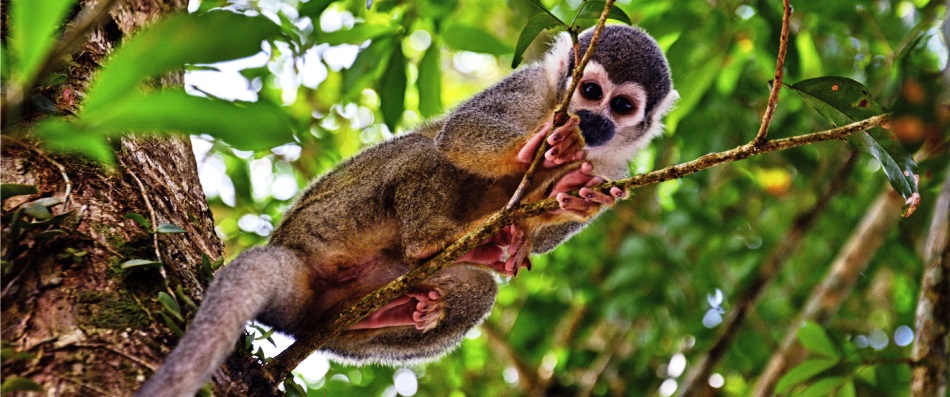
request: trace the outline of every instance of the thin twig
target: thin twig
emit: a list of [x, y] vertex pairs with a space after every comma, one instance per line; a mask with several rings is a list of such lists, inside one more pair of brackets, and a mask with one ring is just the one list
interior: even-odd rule
[[[584, 57], [577, 63], [572, 73], [571, 83], [560, 103], [553, 113], [553, 127], [561, 126], [568, 120], [567, 111], [574, 92], [580, 80], [586, 66], [596, 49], [609, 12], [615, 0], [607, 0], [591, 38], [591, 42], [586, 50]], [[532, 181], [534, 175], [544, 158], [544, 154], [550, 147], [546, 137], [539, 146], [533, 158], [518, 187], [504, 209], [510, 210], [520, 203]], [[575, 36], [571, 34], [574, 40], [575, 60], [577, 60], [576, 54], [577, 42]], [[554, 128], [548, 133], [553, 132]]]
[[[142, 181], [135, 174], [129, 166], [125, 164], [121, 157], [117, 157], [118, 162], [127, 173], [129, 175], [134, 179], [138, 186], [144, 202], [149, 212], [149, 216], [152, 230], [149, 231], [153, 238], [153, 249], [154, 249], [157, 261], [162, 262], [161, 253], [159, 247], [159, 242], [157, 230], [157, 214], [150, 201], [149, 196]], [[163, 264], [159, 269], [159, 270], [163, 280], [167, 283], [167, 275]]]
[[40, 149], [30, 144], [28, 147], [40, 157], [58, 169], [65, 185], [65, 190], [62, 201], [62, 212], [66, 212], [72, 189], [72, 184], [66, 172], [66, 168], [60, 163], [54, 160], [41, 151]]
[[766, 141], [769, 126], [778, 102], [779, 93], [781, 89], [783, 77], [783, 71], [788, 42], [791, 8], [789, 0], [783, 0], [783, 15], [779, 49], [776, 64], [776, 68], [766, 110], [758, 132], [753, 141], [753, 145], [758, 146], [762, 144]]
[[[537, 215], [558, 208], [557, 201], [552, 197], [537, 202], [517, 207], [510, 211], [500, 210], [483, 223], [430, 259], [376, 291], [368, 295], [336, 316], [332, 322], [322, 324], [308, 336], [299, 339], [267, 364], [264, 369], [275, 380], [283, 379], [305, 358], [361, 319], [382, 308], [385, 304], [406, 293], [411, 288], [454, 261], [486, 239], [515, 221]], [[638, 176], [595, 186], [596, 189], [608, 189], [612, 186], [632, 188], [678, 178], [720, 164], [743, 159], [756, 155], [818, 142], [843, 138], [856, 132], [879, 126], [888, 119], [888, 115], [879, 115], [848, 125], [828, 130], [779, 140], [769, 141], [760, 147], [745, 145], [729, 151], [704, 155], [696, 160]]]

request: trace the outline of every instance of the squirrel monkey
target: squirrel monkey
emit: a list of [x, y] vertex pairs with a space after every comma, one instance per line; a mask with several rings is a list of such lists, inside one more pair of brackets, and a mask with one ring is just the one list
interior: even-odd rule
[[[254, 319], [297, 338], [409, 270], [413, 265], [431, 257], [506, 205], [542, 140], [552, 144], [524, 199], [528, 202], [556, 196], [560, 209], [513, 224], [409, 292], [355, 325], [321, 350], [343, 363], [407, 364], [434, 360], [458, 346], [464, 334], [491, 312], [497, 288], [493, 271], [513, 277], [520, 267], [530, 267], [526, 253], [545, 253], [573, 235], [624, 191], [615, 187], [607, 194], [586, 188], [602, 181], [627, 177], [630, 157], [663, 129], [660, 121], [678, 97], [672, 85], [666, 59], [654, 39], [638, 28], [611, 24], [604, 29], [597, 48], [572, 96], [568, 121], [561, 127], [552, 127], [553, 111], [568, 89], [575, 60], [572, 41], [563, 33], [540, 62], [526, 66], [462, 104], [447, 116], [361, 152], [314, 182], [284, 216], [267, 245], [247, 250], [218, 272], [187, 332], [159, 370], [141, 389], [137, 396], [192, 396], [233, 348], [247, 321]], [[580, 35], [580, 54], [589, 46], [593, 29]], [[579, 197], [565, 193], [580, 188]]]

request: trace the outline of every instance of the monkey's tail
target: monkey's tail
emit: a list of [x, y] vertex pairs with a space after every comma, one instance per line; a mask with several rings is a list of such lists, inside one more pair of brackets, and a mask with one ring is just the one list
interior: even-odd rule
[[287, 283], [295, 279], [296, 274], [302, 271], [302, 264], [294, 253], [287, 248], [271, 246], [248, 249], [217, 273], [185, 335], [153, 377], [136, 393], [137, 397], [192, 397], [232, 350], [246, 323], [268, 308], [271, 303], [292, 298], [285, 296], [288, 292]]

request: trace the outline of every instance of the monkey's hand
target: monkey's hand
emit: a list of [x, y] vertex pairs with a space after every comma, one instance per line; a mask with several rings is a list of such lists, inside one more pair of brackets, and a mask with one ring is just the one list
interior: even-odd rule
[[443, 292], [436, 287], [418, 286], [416, 291], [407, 294], [388, 303], [384, 307], [361, 320], [350, 328], [351, 330], [364, 329], [374, 329], [387, 327], [411, 325], [422, 332], [426, 332], [436, 327], [443, 318], [445, 314], [444, 310], [445, 302], [442, 298]]
[[[626, 191], [617, 187], [612, 187], [607, 195], [589, 187], [605, 182], [604, 178], [593, 174], [593, 167], [591, 163], [585, 161], [579, 169], [566, 174], [556, 182], [549, 197], [555, 197], [559, 204], [559, 209], [551, 212], [555, 214], [571, 214], [584, 220], [588, 219], [599, 211], [602, 205], [612, 205], [615, 199], [620, 199], [626, 197]], [[567, 193], [579, 189], [578, 196], [573, 196]]]
[[484, 265], [500, 273], [510, 277], [516, 276], [520, 268], [525, 267], [530, 271], [532, 266], [528, 255], [530, 248], [526, 234], [520, 226], [513, 224], [505, 227], [499, 232], [459, 258], [457, 262], [466, 262]]
[[552, 146], [545, 153], [541, 166], [545, 168], [551, 168], [568, 162], [585, 159], [586, 155], [584, 148], [584, 141], [578, 128], [579, 119], [576, 115], [572, 115], [565, 124], [557, 128], [548, 136], [553, 127], [553, 120], [548, 120], [536, 134], [529, 139], [517, 154], [517, 161], [526, 164], [530, 164], [538, 148], [547, 136], [547, 142]]

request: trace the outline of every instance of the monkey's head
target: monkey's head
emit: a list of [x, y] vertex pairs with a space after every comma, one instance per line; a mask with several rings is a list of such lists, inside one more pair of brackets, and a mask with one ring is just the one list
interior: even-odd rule
[[[642, 147], [662, 130], [660, 119], [670, 110], [678, 95], [673, 88], [667, 61], [655, 40], [641, 29], [623, 25], [609, 25], [604, 27], [596, 49], [572, 97], [569, 113], [579, 115], [581, 131], [593, 159], [607, 157], [625, 161], [630, 159], [635, 151]], [[570, 86], [570, 77], [576, 62], [570, 37], [565, 32], [559, 38], [545, 60], [545, 66], [550, 78], [557, 83], [560, 98]], [[593, 27], [579, 35], [579, 55], [583, 56], [590, 44], [593, 33]]]

